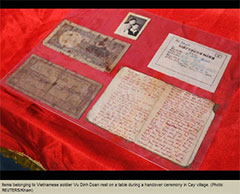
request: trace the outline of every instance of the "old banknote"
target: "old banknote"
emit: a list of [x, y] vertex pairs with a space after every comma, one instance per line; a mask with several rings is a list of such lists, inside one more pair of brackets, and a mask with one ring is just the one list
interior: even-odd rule
[[129, 48], [130, 44], [113, 38], [94, 31], [84, 27], [76, 24], [68, 20], [63, 20], [63, 22], [56, 27], [56, 29], [43, 41], [43, 45], [44, 45], [59, 52], [75, 59], [81, 62], [89, 65], [99, 70], [107, 72], [111, 72], [112, 70], [122, 57], [127, 50]]
[[88, 120], [98, 126], [139, 145], [150, 151], [159, 155], [181, 166], [186, 167], [192, 163], [208, 129], [215, 115], [213, 110], [215, 103], [207, 99], [201, 98], [193, 94], [157, 79], [131, 69], [124, 66], [118, 73], [97, 102], [88, 113], [87, 118]]
[[36, 55], [32, 55], [27, 59], [23, 65], [18, 69], [7, 79], [6, 83], [10, 86], [22, 92], [27, 95], [44, 103], [78, 120], [90, 103], [101, 88], [101, 84], [87, 78], [78, 74], [68, 70], [58, 65], [52, 63]]

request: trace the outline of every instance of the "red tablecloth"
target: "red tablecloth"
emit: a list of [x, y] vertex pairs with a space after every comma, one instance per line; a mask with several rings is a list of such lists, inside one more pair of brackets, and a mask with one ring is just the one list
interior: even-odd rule
[[[161, 170], [161, 168], [117, 146], [75, 125], [44, 109], [40, 108], [31, 102], [20, 96], [15, 96], [1, 89], [1, 137], [0, 146], [24, 153], [36, 160], [41, 162], [44, 167], [49, 170], [93, 170], [97, 169], [102, 170]], [[57, 9], [0, 9], [1, 17], [1, 78], [19, 62], [64, 16], [70, 10], [66, 9], [59, 10]], [[240, 170], [239, 151], [239, 132], [240, 128], [239, 123], [239, 96], [240, 88], [232, 96], [229, 106], [225, 111], [220, 125], [200, 169], [203, 170]], [[198, 28], [235, 41], [240, 41], [239, 32], [240, 17], [239, 10], [229, 9], [214, 9], [210, 10], [206, 9], [146, 9], [146, 11]], [[77, 147], [73, 146], [70, 142], [77, 136], [79, 142]], [[74, 133], [69, 133], [69, 131], [77, 131]]]

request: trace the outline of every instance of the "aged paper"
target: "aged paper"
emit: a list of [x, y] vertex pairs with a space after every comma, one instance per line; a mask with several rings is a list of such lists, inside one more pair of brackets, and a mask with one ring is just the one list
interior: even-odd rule
[[191, 164], [208, 129], [214, 116], [213, 111], [214, 103], [206, 99], [201, 98], [179, 88], [175, 87], [155, 78], [146, 75], [126, 67], [123, 67], [118, 73], [99, 100], [88, 113], [87, 119], [98, 126], [139, 145], [181, 166], [185, 167]]
[[211, 115], [214, 103], [206, 99], [200, 98], [188, 92], [168, 84], [168, 87], [166, 91], [160, 98], [154, 109], [143, 127], [142, 131], [139, 135], [137, 140], [137, 144], [141, 145], [158, 154], [182, 166], [188, 166], [191, 156], [194, 152], [195, 147], [196, 147], [206, 125]]
[[130, 44], [113, 38], [94, 31], [84, 27], [76, 24], [67, 20], [63, 20], [63, 22], [43, 41], [43, 45], [44, 45], [63, 54], [64, 54], [81, 62], [89, 65], [99, 70], [107, 72], [111, 72], [116, 65], [130, 46]]
[[146, 120], [149, 116], [160, 95], [165, 89], [166, 84], [163, 81], [160, 85], [158, 80], [148, 76], [124, 67], [120, 71], [109, 85], [104, 93], [90, 111], [87, 117], [89, 121], [109, 131], [125, 138], [130, 141], [134, 141], [136, 136], [139, 132]]
[[129, 12], [122, 22], [118, 27], [114, 33], [134, 40], [138, 39], [138, 38], [146, 27], [149, 22], [150, 22], [150, 18], [145, 17], [140, 15], [134, 14], [136, 13]]
[[170, 33], [165, 40], [149, 64], [148, 67], [166, 74], [211, 92], [215, 92], [216, 89], [231, 57], [231, 55], [222, 52], [208, 47], [186, 39]]
[[27, 95], [44, 103], [74, 118], [79, 119], [80, 117], [101, 88], [101, 84], [80, 75], [76, 73], [70, 71], [62, 67], [52, 63], [36, 55], [32, 55], [31, 57], [27, 59], [23, 65], [7, 79], [6, 83], [10, 86], [22, 92]]

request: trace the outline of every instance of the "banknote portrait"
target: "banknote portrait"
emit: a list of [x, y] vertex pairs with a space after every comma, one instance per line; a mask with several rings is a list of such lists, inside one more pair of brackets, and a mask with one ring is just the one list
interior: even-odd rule
[[43, 41], [43, 45], [44, 45], [56, 51], [68, 56], [97, 69], [104, 72], [111, 72], [116, 65], [130, 46], [130, 44], [113, 38], [94, 31], [79, 25], [67, 20], [63, 20], [63, 22], [59, 24], [49, 36]]
[[118, 27], [114, 34], [116, 34], [129, 38], [135, 40], [139, 37], [142, 32], [147, 25], [150, 20], [151, 19], [140, 15], [139, 15], [129, 12], [128, 14], [123, 21]]
[[32, 55], [26, 60], [24, 64], [19, 67], [7, 80], [6, 83], [10, 86], [35, 99], [51, 107], [76, 119], [79, 119], [100, 89], [102, 85], [88, 78], [87, 78], [60, 66], [50, 62], [36, 55]]

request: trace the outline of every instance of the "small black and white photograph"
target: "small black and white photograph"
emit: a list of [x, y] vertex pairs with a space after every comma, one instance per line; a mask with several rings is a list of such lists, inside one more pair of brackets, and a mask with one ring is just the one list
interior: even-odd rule
[[114, 33], [131, 39], [136, 40], [140, 35], [149, 22], [150, 20], [151, 19], [140, 15], [139, 15], [129, 12], [127, 16], [124, 18], [123, 22], [119, 25], [117, 29]]

